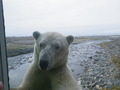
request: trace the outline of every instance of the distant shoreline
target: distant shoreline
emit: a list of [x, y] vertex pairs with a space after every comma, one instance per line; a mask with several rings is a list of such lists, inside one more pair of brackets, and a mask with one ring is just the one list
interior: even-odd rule
[[7, 46], [6, 44], [7, 48], [7, 56], [10, 57], [16, 56], [19, 55], [33, 52], [33, 48], [34, 42], [33, 38], [30, 36], [28, 37], [8, 37], [6, 38], [6, 42]]
[[[33, 44], [34, 46], [34, 41], [32, 36], [17, 37], [13, 36], [15, 37], [6, 37], [7, 55], [9, 57], [11, 57], [19, 55], [33, 52], [33, 46], [34, 48]], [[89, 40], [105, 40], [103, 39], [114, 40], [112, 39], [116, 38], [120, 37], [120, 35], [106, 35], [108, 36], [102, 35], [104, 36], [83, 36], [75, 37], [75, 40], [73, 44], [80, 42], [85, 42]]]

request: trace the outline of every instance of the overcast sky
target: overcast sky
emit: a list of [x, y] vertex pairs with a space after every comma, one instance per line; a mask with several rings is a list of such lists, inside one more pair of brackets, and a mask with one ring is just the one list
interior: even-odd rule
[[32, 32], [35, 31], [39, 31], [42, 33], [50, 31], [54, 31], [59, 32], [65, 35], [71, 34], [76, 35], [99, 35], [116, 34], [120, 35], [120, 0], [3, 0], [4, 6], [4, 12], [5, 20], [6, 32], [7, 36], [27, 36], [32, 35]]

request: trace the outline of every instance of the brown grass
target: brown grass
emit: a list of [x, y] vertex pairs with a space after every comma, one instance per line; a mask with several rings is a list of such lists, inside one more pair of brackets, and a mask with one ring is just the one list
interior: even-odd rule
[[93, 38], [88, 38], [80, 37], [76, 37], [74, 41], [74, 42], [78, 42], [85, 41], [96, 40]]
[[112, 89], [99, 89], [102, 90], [120, 90], [120, 85], [119, 87], [115, 86], [113, 86]]
[[103, 46], [103, 47], [110, 43], [111, 42], [104, 42], [99, 44], [101, 45], [99, 46]]
[[33, 45], [29, 45], [21, 44], [9, 44], [9, 46], [7, 46], [7, 50], [9, 51], [10, 50], [16, 50], [29, 47], [33, 47]]
[[116, 64], [119, 69], [120, 67], [120, 55], [115, 55], [113, 56], [112, 57], [112, 61]]
[[[116, 67], [117, 65], [119, 69], [120, 67], [120, 54], [118, 53], [119, 54], [115, 53], [114, 53], [111, 55], [111, 60], [115, 63]], [[108, 47], [108, 44], [114, 43], [112, 42], [104, 42], [99, 45], [101, 46], [108, 49], [109, 51], [110, 47]]]

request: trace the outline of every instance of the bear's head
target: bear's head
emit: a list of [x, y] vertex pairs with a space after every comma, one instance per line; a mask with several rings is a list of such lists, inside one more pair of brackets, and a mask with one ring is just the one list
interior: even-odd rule
[[33, 34], [33, 35], [35, 42], [34, 53], [34, 55], [35, 53], [34, 58], [36, 58], [36, 61], [34, 61], [38, 63], [37, 64], [40, 70], [47, 70], [45, 71], [49, 70], [61, 67], [61, 66], [65, 66], [67, 64], [67, 60], [69, 51], [69, 45], [73, 42], [74, 38], [74, 37], [70, 35], [66, 37], [60, 34], [61, 33], [53, 32], [49, 32], [42, 34], [36, 31]]

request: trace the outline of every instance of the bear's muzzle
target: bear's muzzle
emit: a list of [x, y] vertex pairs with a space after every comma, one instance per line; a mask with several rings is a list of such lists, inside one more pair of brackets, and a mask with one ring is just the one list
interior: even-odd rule
[[40, 62], [39, 63], [41, 70], [46, 70], [48, 67], [50, 59], [50, 55], [47, 53], [43, 53], [40, 57]]
[[40, 60], [40, 66], [42, 70], [46, 70], [49, 64], [48, 60]]

